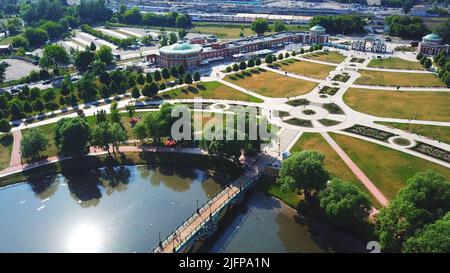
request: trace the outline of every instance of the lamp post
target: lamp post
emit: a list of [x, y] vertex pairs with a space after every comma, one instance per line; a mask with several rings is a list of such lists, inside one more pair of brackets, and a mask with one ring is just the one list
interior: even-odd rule
[[198, 204], [199, 200], [197, 199], [196, 201], [197, 205], [197, 209], [196, 210], [198, 215], [199, 213], [199, 205]]
[[162, 243], [161, 236], [161, 232], [157, 233], [159, 234], [159, 247], [162, 248]]

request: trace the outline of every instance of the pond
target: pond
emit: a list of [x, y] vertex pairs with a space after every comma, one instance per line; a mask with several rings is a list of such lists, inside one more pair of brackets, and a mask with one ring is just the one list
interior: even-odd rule
[[58, 175], [42, 178], [0, 189], [0, 252], [149, 252], [159, 243], [159, 231], [162, 238], [166, 236], [196, 210], [197, 200], [201, 205], [217, 193], [221, 186], [212, 179], [203, 171], [186, 167], [162, 165], [158, 166], [125, 166], [112, 169], [102, 168], [92, 171], [74, 175]]
[[[148, 252], [158, 245], [160, 232], [162, 240], [166, 236], [196, 211], [197, 199], [200, 206], [211, 198], [220, 190], [222, 186], [200, 169], [185, 167], [178, 165], [140, 166], [126, 166], [111, 168], [101, 168], [76, 174], [57, 175], [44, 177], [0, 189], [0, 252]], [[323, 223], [313, 223], [300, 218], [297, 212], [280, 201], [257, 190], [248, 193], [244, 201], [225, 216], [218, 230], [202, 247], [201, 252], [363, 252], [365, 247], [358, 240]]]

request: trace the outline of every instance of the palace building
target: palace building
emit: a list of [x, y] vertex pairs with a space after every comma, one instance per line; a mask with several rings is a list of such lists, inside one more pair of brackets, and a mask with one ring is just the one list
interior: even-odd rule
[[431, 33], [423, 37], [421, 42], [419, 44], [418, 50], [423, 54], [429, 56], [435, 56], [442, 52], [450, 53], [449, 52], [449, 45], [442, 42], [444, 40], [439, 35]]
[[253, 36], [229, 42], [223, 42], [217, 41], [208, 36], [204, 39], [198, 38], [189, 42], [180, 42], [169, 46], [161, 47], [157, 54], [152, 54], [147, 56], [147, 60], [162, 67], [168, 67], [182, 64], [188, 69], [196, 68], [203, 65], [207, 65], [212, 62], [227, 59], [243, 59], [250, 58], [254, 56], [260, 56], [273, 52], [272, 50], [283, 48], [290, 44], [305, 44], [328, 43], [330, 37], [322, 26], [316, 25], [310, 29], [309, 33], [301, 32], [282, 32], [264, 36]]

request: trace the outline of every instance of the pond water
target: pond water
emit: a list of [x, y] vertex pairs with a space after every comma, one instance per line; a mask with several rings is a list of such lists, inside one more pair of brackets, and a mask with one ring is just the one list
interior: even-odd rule
[[179, 225], [196, 210], [197, 202], [203, 204], [220, 190], [220, 184], [216, 183], [201, 170], [181, 167], [161, 166], [157, 167], [141, 166], [127, 166], [111, 169], [104, 168], [76, 175], [65, 176], [59, 175], [26, 182], [0, 190], [0, 252], [149, 252], [159, 243], [159, 231], [163, 238]]
[[[125, 166], [112, 169], [102, 168], [93, 171], [72, 175], [58, 175], [37, 179], [0, 189], [0, 252], [149, 252], [159, 243], [159, 232], [163, 239], [196, 210], [197, 202], [203, 204], [220, 190], [221, 185], [210, 178], [204, 171], [187, 167], [168, 165], [154, 166]], [[249, 193], [241, 204], [225, 217], [218, 231], [214, 236], [210, 238], [200, 251], [205, 252], [364, 252], [364, 246], [356, 239], [332, 228], [325, 224], [306, 223], [298, 217], [297, 212], [278, 200], [258, 191], [254, 191]]]

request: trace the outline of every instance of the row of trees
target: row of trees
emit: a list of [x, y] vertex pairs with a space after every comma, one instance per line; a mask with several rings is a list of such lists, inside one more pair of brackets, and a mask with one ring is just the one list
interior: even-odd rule
[[438, 68], [438, 75], [442, 82], [446, 84], [446, 85], [450, 87], [450, 57], [445, 54], [445, 52], [441, 52], [441, 53], [434, 57], [434, 62], [435, 64]]
[[130, 37], [121, 39], [104, 33], [102, 31], [95, 29], [90, 26], [86, 24], [85, 24], [81, 26], [81, 30], [92, 35], [112, 43], [118, 46], [123, 47], [128, 47], [137, 43], [137, 38], [135, 37]]
[[163, 14], [155, 13], [150, 12], [142, 13], [138, 7], [134, 7], [129, 9], [124, 5], [122, 4], [112, 20], [121, 23], [132, 25], [141, 25], [152, 26], [167, 27], [188, 28], [192, 26], [191, 19], [189, 15], [185, 14], [180, 14], [176, 12], [171, 12]]
[[421, 64], [424, 68], [429, 69], [432, 65], [431, 59], [428, 58], [421, 53], [420, 52], [416, 55], [416, 59], [420, 61]]
[[[251, 30], [257, 34], [262, 35], [266, 32], [271, 30], [268, 22], [267, 19], [262, 18], [258, 18], [252, 22], [251, 26]], [[287, 29], [286, 25], [285, 25], [282, 21], [278, 20], [274, 22], [272, 31], [277, 32], [286, 31]]]
[[370, 198], [354, 184], [337, 179], [329, 180], [330, 176], [324, 167], [324, 156], [316, 151], [303, 151], [299, 153], [293, 153], [288, 159], [284, 160], [277, 180], [278, 184], [283, 191], [297, 191], [305, 196], [305, 201], [311, 203], [317, 200], [327, 219], [331, 224], [350, 231], [359, 233], [374, 230], [374, 234], [378, 239], [383, 250], [389, 252], [431, 252], [446, 253], [450, 251], [450, 182], [442, 175], [431, 170], [418, 173], [407, 181], [407, 186], [401, 190], [391, 201], [388, 207], [382, 208], [375, 220], [374, 228], [368, 219], [371, 208]]

